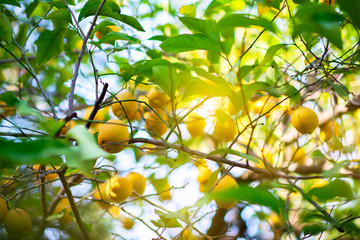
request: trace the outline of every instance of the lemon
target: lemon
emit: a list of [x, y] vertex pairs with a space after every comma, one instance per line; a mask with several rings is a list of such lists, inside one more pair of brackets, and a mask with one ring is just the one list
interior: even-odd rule
[[30, 216], [27, 212], [22, 209], [18, 208], [16, 208], [11, 210], [5, 215], [4, 222], [5, 228], [7, 233], [12, 237], [18, 239], [20, 239], [30, 234], [32, 230], [32, 222]]
[[276, 108], [272, 108], [278, 103], [278, 99], [274, 97], [270, 96], [263, 96], [256, 100], [252, 106], [252, 109], [255, 114], [261, 114], [266, 113], [265, 117], [266, 116], [270, 116], [270, 112], [267, 112], [273, 110]]
[[151, 88], [147, 94], [146, 94], [149, 100], [149, 105], [154, 108], [160, 108], [165, 109], [168, 104], [170, 103], [170, 99], [168, 97], [166, 93], [160, 91], [155, 88]]
[[70, 213], [71, 212], [72, 212], [70, 204], [68, 198], [62, 198], [58, 203], [55, 208], [54, 210], [54, 214], [58, 214], [62, 212], [64, 212], [62, 217], [58, 219], [59, 224], [63, 226], [73, 222], [73, 218]]
[[203, 136], [204, 134], [204, 130], [206, 123], [205, 119], [203, 118], [199, 115], [195, 113], [191, 113], [188, 117], [186, 122], [186, 126], [188, 131], [192, 137]]
[[326, 123], [321, 127], [320, 128], [321, 132], [320, 133], [320, 139], [325, 142], [329, 141], [332, 137], [334, 133], [335, 136], [339, 136], [340, 135], [339, 126], [337, 123], [338, 122], [329, 121]]
[[[107, 182], [99, 186], [99, 190], [98, 188], [93, 195], [94, 199], [102, 200], [105, 201], [109, 201], [109, 198], [106, 192], [107, 185], [106, 187]], [[104, 202], [99, 201], [95, 201], [99, 204], [100, 207], [104, 209], [108, 209], [110, 205]]]
[[167, 130], [167, 126], [166, 125], [157, 115], [158, 114], [166, 123], [168, 119], [166, 114], [162, 111], [159, 109], [155, 109], [156, 113], [152, 111], [150, 112], [146, 112], [144, 115], [145, 123], [145, 127], [148, 131], [150, 135], [155, 136], [161, 136], [165, 134]]
[[[233, 177], [229, 175], [225, 175], [224, 177], [220, 179], [220, 180], [214, 188], [212, 192], [218, 194], [225, 191], [230, 191], [228, 190], [234, 189], [234, 190], [238, 188], [238, 185], [236, 181]], [[237, 200], [225, 200], [221, 199], [221, 200], [216, 197], [214, 199], [217, 205], [222, 208], [227, 209], [231, 208], [235, 206], [237, 202]]]
[[141, 174], [134, 172], [130, 172], [126, 177], [131, 183], [133, 187], [133, 191], [140, 195], [141, 195], [144, 193], [146, 185], [146, 178], [141, 175]]
[[[54, 173], [47, 173], [45, 176], [45, 180], [50, 181], [56, 180], [58, 178], [58, 174]], [[33, 165], [33, 168], [38, 172], [40, 168], [40, 166], [38, 163], [37, 165]], [[52, 169], [48, 167], [47, 168], [46, 166], [45, 171], [52, 171]], [[45, 173], [44, 172], [40, 172], [42, 173], [37, 174], [37, 177], [41, 177], [39, 176]]]
[[136, 100], [136, 99], [133, 94], [127, 91], [123, 91], [119, 93], [118, 93], [114, 99], [113, 98], [113, 103], [111, 107], [113, 114], [119, 118], [124, 119], [126, 119], [126, 115], [128, 117], [130, 121], [133, 120], [133, 116], [138, 109], [138, 103], [135, 101], [123, 101], [126, 100]]
[[114, 176], [116, 177], [112, 177], [106, 185], [106, 194], [111, 202], [121, 202], [131, 196], [133, 189], [131, 182], [128, 179], [124, 177]]
[[6, 201], [2, 198], [0, 198], [0, 225], [4, 220], [4, 218], [8, 211], [8, 209]]
[[66, 123], [64, 127], [63, 126], [60, 132], [60, 135], [63, 136], [65, 136], [70, 128], [75, 127], [73, 126], [77, 125], [76, 121], [72, 119], [73, 120], [71, 120], [67, 122]]
[[95, 35], [99, 40], [108, 33], [111, 32], [118, 32], [122, 29], [118, 26], [112, 25], [108, 26], [106, 26], [104, 31], [102, 32], [104, 33], [97, 31], [95, 34]]
[[306, 154], [303, 148], [300, 148], [296, 150], [295, 151], [292, 157], [292, 162], [296, 162], [300, 164], [304, 164], [306, 160]]
[[283, 220], [279, 217], [279, 215], [275, 213], [271, 213], [269, 216], [268, 220], [270, 223], [273, 229], [278, 229], [282, 228], [284, 224]]
[[200, 185], [206, 185], [212, 173], [210, 169], [206, 166], [202, 165], [199, 165], [198, 168], [198, 174], [197, 181], [198, 181]]
[[[106, 108], [100, 108], [102, 109], [98, 110], [93, 120], [94, 121], [105, 121], [106, 117], [108, 113], [108, 107], [104, 107]], [[88, 120], [93, 109], [93, 107], [87, 107], [85, 110], [84, 115], [84, 119]], [[102, 123], [92, 122], [90, 126], [93, 128], [99, 127], [104, 124]]]
[[128, 230], [132, 229], [134, 225], [135, 222], [133, 221], [135, 220], [129, 217], [123, 217], [121, 220], [123, 224], [123, 227]]
[[172, 196], [171, 195], [170, 188], [171, 188], [168, 182], [167, 182], [164, 184], [158, 189], [160, 193], [159, 194], [159, 198], [161, 201], [170, 200], [171, 200]]
[[229, 118], [224, 122], [219, 121], [221, 120], [217, 120], [214, 130], [214, 134], [218, 140], [219, 141], [223, 141], [227, 142], [232, 141], [235, 137], [237, 133], [237, 128], [234, 120], [230, 118]]
[[292, 124], [299, 133], [306, 134], [306, 133], [310, 134], [316, 129], [319, 124], [318, 116], [317, 115], [314, 111], [309, 108], [300, 106], [300, 107], [295, 110], [292, 114], [291, 121]]
[[128, 144], [129, 134], [127, 126], [122, 121], [117, 119], [113, 119], [108, 121], [104, 124], [101, 127], [99, 131], [98, 138], [98, 142], [100, 147], [101, 147], [106, 151], [110, 153], [117, 153], [123, 150], [124, 149], [126, 144]]

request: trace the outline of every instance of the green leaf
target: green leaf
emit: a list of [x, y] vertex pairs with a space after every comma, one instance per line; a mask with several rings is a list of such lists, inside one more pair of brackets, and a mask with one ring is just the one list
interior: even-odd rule
[[302, 230], [305, 236], [309, 235], [314, 236], [322, 232], [326, 231], [327, 227], [327, 226], [324, 225], [319, 223], [311, 223], [313, 224], [305, 225]]
[[337, 197], [343, 197], [349, 200], [354, 198], [353, 197], [353, 191], [351, 188], [350, 184], [342, 180], [336, 179], [329, 184], [323, 187], [313, 188], [307, 194], [317, 197], [319, 200], [324, 201], [333, 199]]
[[170, 64], [166, 66], [162, 65], [163, 66], [154, 66], [152, 69], [153, 78], [150, 80], [160, 86], [169, 97], [171, 99], [173, 98], [176, 90], [180, 82], [180, 79], [174, 67]]
[[[5, 4], [14, 6], [21, 7], [21, 5], [15, 0], [1, 0], [0, 4], [4, 4], [5, 6]], [[1, 20], [0, 22], [1, 24]]]
[[11, 23], [6, 15], [1, 12], [0, 13], [0, 43], [2, 40], [4, 41], [8, 43], [9, 43], [12, 41], [12, 37], [13, 29], [11, 25]]
[[260, 18], [255, 16], [251, 16], [251, 17], [247, 14], [231, 14], [226, 16], [219, 20], [218, 25], [218, 29], [222, 32], [228, 31], [228, 30], [236, 27], [240, 27], [249, 28], [254, 26], [258, 26], [263, 28], [267, 28], [270, 31], [275, 33], [276, 31], [275, 27], [271, 23], [271, 22], [263, 18]]
[[164, 35], [157, 35], [153, 36], [147, 40], [158, 41], [162, 41], [162, 42], [169, 38], [168, 36]]
[[179, 17], [179, 19], [188, 29], [197, 33], [201, 33], [201, 34], [205, 35], [216, 42], [220, 42], [220, 36], [218, 28], [217, 30], [217, 25], [215, 21], [213, 20], [205, 20], [196, 18], [186, 17]]
[[212, 84], [199, 80], [191, 82], [189, 85], [185, 90], [183, 97], [184, 98], [194, 95], [201, 95], [205, 96], [209, 95], [220, 96], [227, 96], [233, 93], [231, 89], [226, 85]]
[[66, 21], [72, 24], [72, 18], [70, 13], [68, 9], [64, 8], [62, 8], [51, 12], [45, 19], [61, 19]]
[[115, 45], [115, 41], [118, 40], [122, 40], [127, 41], [130, 43], [134, 43], [136, 44], [141, 42], [136, 38], [128, 35], [128, 34], [117, 32], [111, 32], [107, 34], [98, 41], [97, 42], [91, 41], [90, 43], [95, 45], [99, 47], [100, 49], [100, 45], [104, 43], [109, 43], [109, 44], [113, 42]]
[[77, 125], [69, 130], [67, 133], [67, 137], [76, 140], [78, 146], [73, 146], [73, 150], [77, 152], [67, 159], [67, 165], [70, 167], [76, 168], [80, 170], [85, 173], [89, 173], [92, 168], [93, 168], [94, 162], [97, 158], [102, 157], [110, 157], [110, 154], [101, 149], [98, 145], [93, 137], [89, 132], [84, 126]]
[[51, 164], [59, 164], [59, 160], [58, 156], [70, 152], [70, 147], [66, 141], [49, 138], [41, 139], [23, 142], [14, 142], [4, 139], [0, 139], [0, 164], [1, 168], [9, 167], [13, 167], [19, 165], [44, 164], [50, 163]]
[[320, 150], [316, 150], [311, 153], [311, 158], [316, 159], [326, 159], [326, 158]]
[[345, 161], [341, 162], [337, 162], [335, 163], [333, 168], [329, 169], [330, 170], [323, 171], [323, 176], [326, 178], [332, 178], [338, 176], [341, 169], [348, 166], [349, 164], [349, 162]]
[[240, 184], [238, 188], [239, 189], [232, 189], [228, 191], [224, 191], [219, 194], [215, 193], [212, 194], [212, 196], [220, 200], [232, 200], [236, 199], [240, 201], [241, 202], [252, 204], [256, 204], [267, 207], [273, 211], [277, 213], [279, 213], [281, 208], [281, 204], [280, 203], [270, 192], [265, 189], [261, 187], [251, 187], [247, 185]]
[[[137, 20], [137, 19], [131, 16], [120, 14], [120, 7], [113, 1], [107, 1], [101, 10], [99, 15], [111, 17], [112, 18], [120, 21], [134, 28], [139, 31], [145, 31], [141, 25]], [[86, 3], [83, 7], [79, 15], [79, 16], [78, 20], [81, 21], [87, 17], [94, 15], [95, 15], [102, 1], [103, 0], [90, 0], [86, 2]]]
[[353, 24], [354, 23], [359, 29], [360, 27], [360, 14], [359, 16], [360, 8], [360, 2], [357, 0], [337, 0], [337, 2], [340, 6], [341, 11], [347, 12]]
[[215, 42], [208, 37], [204, 35], [200, 34], [182, 34], [172, 37], [171, 37], [164, 41], [160, 46], [165, 52], [172, 53], [178, 53], [197, 50], [206, 50], [215, 52], [220, 53], [220, 49], [216, 42]]
[[34, 42], [37, 46], [37, 57], [36, 55], [38, 65], [42, 65], [44, 64], [53, 58], [57, 56], [62, 52], [64, 43], [64, 38], [66, 33], [66, 29], [56, 29], [52, 31], [46, 30], [40, 34], [39, 38]]
[[260, 70], [262, 70], [259, 68], [262, 68], [266, 64], [273, 61], [273, 59], [277, 51], [288, 46], [288, 44], [278, 44], [270, 47], [267, 51], [263, 59], [260, 63], [254, 70], [255, 73]]
[[349, 95], [350, 93], [346, 86], [336, 82], [331, 81], [328, 79], [327, 78], [327, 82], [332, 86], [335, 91], [339, 96], [340, 97], [344, 100], [347, 101], [349, 99]]

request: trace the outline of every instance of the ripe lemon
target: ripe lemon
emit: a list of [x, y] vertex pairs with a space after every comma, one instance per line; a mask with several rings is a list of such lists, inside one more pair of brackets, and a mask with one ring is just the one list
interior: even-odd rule
[[[220, 179], [220, 180], [214, 188], [212, 192], [218, 194], [225, 191], [230, 191], [228, 190], [234, 189], [234, 190], [238, 188], [238, 185], [236, 181], [232, 176], [228, 175], [227, 175]], [[231, 208], [235, 206], [237, 202], [237, 200], [221, 200], [216, 197], [215, 199], [214, 199], [217, 205], [222, 208], [227, 209]]]
[[106, 185], [106, 194], [111, 202], [121, 202], [131, 196], [133, 189], [132, 185], [130, 181], [124, 177], [114, 176], [116, 177], [112, 177]]
[[67, 122], [66, 123], [64, 127], [63, 126], [60, 132], [60, 135], [63, 136], [65, 136], [70, 128], [71, 128], [77, 125], [76, 121], [72, 119], [73, 120], [71, 120]]
[[215, 125], [214, 132], [214, 134], [218, 140], [219, 141], [223, 141], [227, 142], [232, 141], [235, 137], [237, 133], [237, 128], [235, 122], [232, 118], [228, 118], [225, 122], [222, 122], [218, 119]]
[[151, 88], [147, 94], [146, 94], [149, 100], [149, 105], [154, 108], [160, 108], [165, 109], [166, 107], [170, 102], [170, 100], [166, 93], [160, 91], [155, 88]]
[[8, 209], [7, 205], [6, 200], [5, 200], [2, 198], [0, 198], [0, 225], [4, 220], [4, 218], [8, 211]]
[[20, 239], [30, 234], [32, 230], [32, 222], [30, 216], [27, 212], [22, 209], [18, 208], [10, 210], [5, 216], [4, 221], [4, 223], [6, 231], [9, 235], [10, 236], [17, 239]]
[[[107, 182], [99, 186], [99, 190], [98, 188], [93, 195], [94, 199], [104, 200], [105, 201], [109, 201], [109, 198], [106, 192], [107, 185], [106, 187]], [[99, 201], [95, 201], [99, 204], [100, 207], [104, 209], [108, 209], [110, 205], [104, 202]]]
[[148, 131], [151, 136], [161, 136], [165, 134], [167, 130], [167, 126], [166, 125], [157, 115], [158, 114], [166, 123], [168, 119], [166, 114], [162, 111], [159, 109], [155, 109], [156, 113], [152, 111], [150, 112], [146, 112], [144, 115], [145, 123], [145, 127]]
[[[108, 112], [109, 108], [107, 107], [103, 108], [101, 108], [96, 114], [93, 120], [94, 121], [105, 121], [106, 117], [108, 114]], [[84, 119], [88, 120], [93, 109], [93, 107], [87, 107], [85, 110], [84, 115]], [[92, 122], [90, 126], [93, 128], [95, 128], [101, 126], [103, 123]]]
[[55, 208], [54, 210], [54, 214], [58, 214], [64, 211], [64, 213], [62, 217], [58, 219], [59, 224], [63, 226], [73, 222], [73, 218], [70, 214], [70, 212], [72, 212], [70, 204], [68, 198], [62, 198], [58, 203]]
[[284, 226], [284, 222], [283, 221], [279, 216], [279, 215], [273, 212], [273, 213], [270, 214], [268, 220], [270, 223], [273, 229], [279, 229], [283, 227]]
[[138, 103], [135, 101], [122, 101], [125, 100], [136, 100], [133, 94], [127, 91], [122, 91], [115, 96], [117, 97], [113, 99], [113, 103], [111, 107], [113, 114], [119, 118], [124, 119], [126, 119], [126, 116], [131, 120], [136, 111], [138, 111]]
[[123, 217], [121, 220], [123, 224], [123, 227], [128, 230], [132, 229], [134, 225], [135, 222], [134, 219], [133, 219], [129, 217]]
[[199, 115], [195, 113], [191, 113], [187, 119], [186, 124], [187, 129], [190, 134], [192, 137], [203, 136], [204, 134], [204, 130], [206, 123], [205, 119], [203, 118]]
[[15, 114], [15, 108], [13, 107], [9, 107], [5, 101], [0, 101], [0, 115], [3, 117], [11, 116]]
[[200, 185], [206, 185], [212, 173], [210, 169], [205, 165], [206, 166], [202, 165], [199, 165], [198, 168], [198, 174], [197, 181], [198, 181]]
[[[49, 173], [45, 175], [45, 180], [48, 181], [52, 181], [57, 179], [58, 178], [58, 174], [54, 173]], [[38, 163], [37, 165], [33, 165], [33, 168], [36, 169], [34, 170], [38, 172], [40, 168], [40, 166]], [[48, 167], [44, 168], [47, 169], [44, 171], [52, 171], [52, 169]], [[39, 176], [45, 173], [42, 172], [38, 174], [37, 173], [37, 177], [41, 177]]]
[[110, 153], [117, 153], [123, 150], [125, 147], [124, 145], [128, 144], [129, 134], [127, 126], [122, 121], [117, 119], [113, 119], [108, 121], [100, 127], [99, 133], [98, 136], [98, 142], [99, 146], [103, 148], [106, 151]]
[[96, 37], [100, 40], [102, 37], [111, 32], [118, 32], [122, 29], [118, 26], [112, 25], [108, 26], [106, 26], [104, 31], [100, 32], [98, 30], [95, 34]]
[[134, 172], [130, 172], [126, 177], [131, 183], [133, 187], [133, 191], [140, 195], [141, 195], [144, 193], [146, 185], [146, 178], [141, 175], [141, 174]]
[[337, 123], [338, 122], [329, 121], [326, 123], [321, 127], [320, 128], [321, 132], [320, 133], [320, 139], [325, 142], [329, 141], [332, 137], [334, 133], [335, 136], [339, 136], [340, 135], [339, 126]]
[[300, 106], [300, 107], [295, 110], [292, 115], [291, 120], [292, 125], [294, 126], [297, 131], [303, 134], [307, 134], [305, 133], [311, 134], [317, 127], [319, 123], [318, 117], [316, 113], [312, 110], [309, 108]]
[[306, 154], [303, 148], [300, 148], [296, 150], [295, 151], [292, 157], [292, 162], [296, 162], [300, 164], [304, 164], [306, 160]]
[[[267, 112], [271, 110], [271, 109], [273, 110], [276, 108], [272, 108], [278, 103], [278, 99], [274, 97], [270, 96], [264, 96], [262, 97], [261, 97], [255, 101], [252, 107], [253, 112], [256, 114], [262, 114]], [[270, 116], [270, 112], [265, 115], [266, 117]]]

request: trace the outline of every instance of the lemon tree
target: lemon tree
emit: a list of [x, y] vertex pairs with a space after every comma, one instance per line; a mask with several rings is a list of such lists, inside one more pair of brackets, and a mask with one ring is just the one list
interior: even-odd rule
[[360, 5], [357, 0], [220, 0], [199, 1], [34, 0], [0, 0], [0, 223], [0, 239], [220, 239], [224, 238], [255, 239], [357, 239], [360, 234], [359, 181], [359, 126], [359, 56]]

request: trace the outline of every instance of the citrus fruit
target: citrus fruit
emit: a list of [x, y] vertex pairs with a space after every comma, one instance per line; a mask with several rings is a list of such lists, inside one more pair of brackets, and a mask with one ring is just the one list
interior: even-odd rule
[[121, 220], [123, 224], [123, 227], [128, 230], [132, 229], [133, 227], [135, 222], [133, 218], [127, 217], [123, 217]]
[[118, 26], [112, 25], [108, 26], [107, 26], [101, 31], [97, 31], [95, 34], [96, 37], [100, 40], [102, 37], [111, 32], [118, 32], [122, 29]]
[[[45, 176], [45, 180], [48, 181], [52, 181], [57, 179], [58, 178], [58, 174], [54, 173], [46, 173], [46, 171], [52, 171], [52, 169], [48, 167], [46, 167], [45, 170], [46, 175]], [[33, 167], [35, 170], [35, 171], [39, 172], [40, 166], [39, 164], [35, 164], [37, 165], [33, 165]], [[40, 177], [43, 173], [44, 175], [44, 172], [40, 172], [42, 173], [37, 174], [37, 177]]]
[[113, 119], [108, 121], [100, 127], [99, 133], [98, 136], [98, 140], [99, 146], [103, 148], [106, 151], [110, 153], [117, 153], [123, 150], [128, 142], [129, 136], [129, 134], [127, 126], [122, 121], [117, 119]]
[[72, 120], [69, 121], [65, 123], [65, 124], [64, 128], [63, 126], [60, 132], [61, 137], [62, 136], [65, 136], [70, 128], [75, 127], [73, 126], [77, 125], [76, 121], [72, 119]]
[[192, 137], [203, 136], [204, 134], [204, 130], [206, 123], [205, 119], [203, 118], [199, 115], [195, 113], [191, 113], [188, 117], [186, 122], [186, 126], [188, 131]]
[[147, 94], [146, 94], [149, 100], [149, 105], [154, 108], [160, 108], [165, 109], [168, 104], [170, 101], [166, 93], [160, 91], [155, 88], [151, 88]]
[[198, 174], [197, 181], [199, 182], [200, 186], [201, 184], [206, 185], [206, 184], [212, 173], [210, 169], [205, 165], [206, 166], [202, 165], [199, 165], [198, 168]]
[[237, 128], [235, 122], [232, 118], [229, 118], [224, 122], [217, 120], [214, 130], [214, 134], [218, 140], [219, 141], [223, 141], [227, 142], [232, 141], [235, 137], [237, 133]]
[[334, 133], [335, 136], [339, 136], [340, 134], [339, 126], [337, 122], [329, 121], [324, 124], [324, 125], [320, 127], [321, 132], [320, 133], [320, 139], [325, 142], [329, 141], [332, 137]]
[[266, 113], [265, 117], [266, 116], [268, 117], [270, 114], [271, 113], [267, 111], [271, 111], [276, 104], [278, 103], [278, 99], [274, 97], [270, 96], [263, 96], [256, 100], [252, 106], [252, 109], [255, 114], [261, 114]]
[[235, 206], [237, 202], [237, 200], [230, 200], [220, 199], [220, 194], [223, 192], [228, 191], [232, 189], [234, 190], [238, 188], [238, 185], [236, 181], [233, 177], [229, 175], [225, 175], [224, 177], [219, 180], [217, 184], [214, 188], [213, 190], [213, 194], [216, 194], [214, 198], [215, 201], [218, 206], [222, 208], [227, 209], [231, 208]]
[[73, 222], [73, 218], [70, 214], [70, 212], [72, 212], [70, 204], [68, 198], [62, 198], [58, 203], [55, 208], [53, 213], [56, 214], [58, 214], [63, 212], [63, 216], [58, 219], [59, 224], [63, 226]]
[[167, 126], [166, 125], [159, 117], [160, 115], [165, 122], [168, 120], [167, 116], [164, 112], [159, 109], [155, 109], [156, 113], [152, 111], [150, 112], [146, 112], [144, 115], [145, 123], [145, 127], [148, 131], [150, 135], [155, 136], [161, 136], [165, 134], [167, 130]]
[[18, 208], [16, 208], [11, 210], [5, 215], [4, 222], [5, 227], [6, 231], [9, 235], [10, 236], [14, 238], [20, 239], [30, 234], [32, 230], [32, 222], [30, 216], [27, 212], [22, 209]]
[[2, 198], [0, 198], [0, 225], [4, 220], [4, 218], [8, 211], [8, 209], [7, 205], [6, 200], [5, 200]]
[[124, 177], [114, 176], [116, 177], [112, 177], [106, 185], [106, 194], [111, 202], [121, 202], [131, 196], [133, 189], [131, 182], [128, 179]]
[[[113, 103], [111, 107], [113, 114], [119, 118], [124, 119], [126, 119], [126, 116], [131, 120], [136, 111], [138, 111], [138, 104], [136, 101], [132, 101], [132, 100], [136, 100], [133, 94], [127, 91], [123, 91], [119, 93], [118, 93], [114, 99], [113, 98]], [[124, 101], [126, 100], [131, 100], [129, 101]]]
[[126, 177], [131, 183], [133, 187], [133, 191], [140, 195], [141, 195], [144, 193], [146, 185], [146, 178], [141, 175], [141, 174], [134, 172], [130, 172]]
[[310, 134], [316, 129], [319, 123], [318, 117], [317, 115], [312, 109], [305, 107], [300, 106], [300, 107], [295, 110], [292, 114], [291, 121], [292, 124], [299, 133], [306, 134], [306, 133]]
[[[107, 188], [106, 186], [107, 182], [105, 182], [97, 188], [97, 189], [93, 195], [94, 199], [102, 200], [105, 201], [109, 201], [108, 194], [107, 196], [106, 189]], [[100, 201], [96, 201], [99, 205], [100, 207], [104, 209], [108, 209], [110, 205], [104, 202]]]
[[292, 162], [296, 162], [300, 164], [304, 164], [306, 159], [306, 154], [303, 148], [298, 148], [298, 149], [294, 151], [292, 158]]
[[[98, 110], [93, 120], [91, 121], [105, 121], [106, 117], [108, 114], [108, 107], [106, 107]], [[88, 120], [93, 109], [93, 107], [87, 107], [85, 110], [84, 115], [84, 119]], [[90, 126], [94, 128], [101, 126], [104, 123], [92, 122]]]

